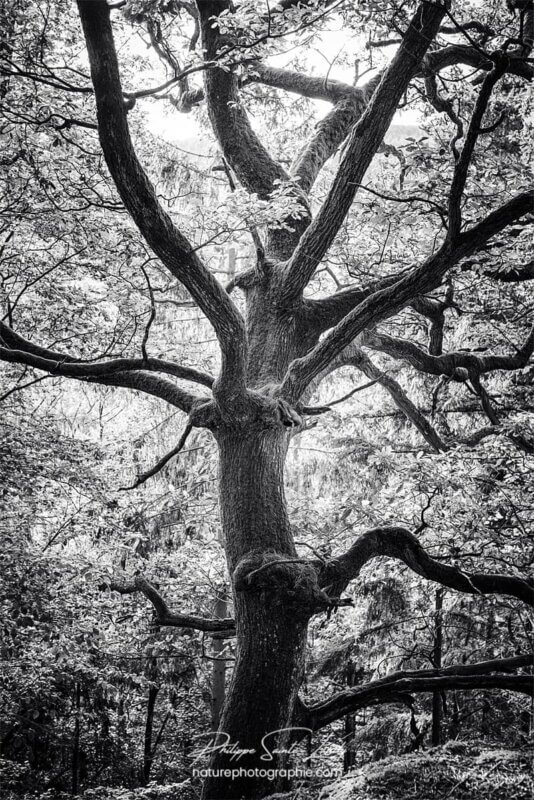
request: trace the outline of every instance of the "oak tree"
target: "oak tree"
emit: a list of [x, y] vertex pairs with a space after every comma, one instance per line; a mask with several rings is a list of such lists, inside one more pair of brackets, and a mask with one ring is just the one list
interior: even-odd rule
[[[52, 92], [56, 105], [33, 125], [96, 135], [116, 194], [102, 196], [99, 178], [83, 176], [83, 196], [101, 209], [123, 208], [139, 230], [150, 258], [156, 258], [172, 285], [180, 284], [214, 329], [221, 355], [216, 375], [148, 352], [149, 321], [137, 355], [94, 356], [51, 348], [15, 329], [13, 298], [0, 325], [0, 359], [42, 374], [148, 393], [188, 415], [182, 438], [163, 461], [179, 453], [194, 428], [206, 429], [216, 442], [219, 460], [219, 498], [223, 538], [234, 608], [232, 618], [209, 619], [174, 608], [144, 576], [122, 576], [109, 585], [124, 594], [141, 592], [153, 606], [158, 623], [236, 637], [236, 659], [219, 729], [248, 753], [236, 763], [251, 775], [227, 778], [223, 770], [237, 766], [229, 752], [215, 748], [204, 798], [257, 798], [271, 793], [276, 785], [263, 771], [262, 738], [273, 733], [280, 752], [307, 730], [317, 731], [354, 710], [419, 692], [499, 688], [528, 694], [532, 679], [521, 670], [533, 663], [529, 654], [415, 672], [406, 670], [344, 691], [310, 707], [301, 700], [309, 619], [347, 605], [343, 594], [368, 562], [379, 557], [398, 560], [422, 577], [455, 591], [479, 595], [500, 594], [533, 605], [533, 581], [524, 575], [466, 571], [430, 556], [419, 540], [420, 531], [386, 524], [360, 533], [350, 548], [327, 559], [298, 554], [284, 493], [284, 464], [291, 440], [313, 416], [329, 410], [311, 403], [320, 382], [340, 367], [352, 367], [387, 390], [398, 407], [435, 451], [446, 452], [462, 443], [472, 446], [502, 431], [502, 420], [483, 382], [491, 374], [525, 369], [534, 349], [534, 328], [514, 350], [485, 352], [444, 349], [444, 325], [454, 303], [450, 277], [456, 268], [483, 268], [495, 282], [524, 282], [533, 278], [531, 261], [503, 270], [495, 266], [492, 248], [506, 248], [511, 229], [521, 234], [532, 217], [534, 194], [520, 169], [499, 191], [493, 191], [491, 171], [484, 167], [484, 137], [498, 136], [515, 88], [531, 81], [534, 12], [530, 3], [514, 10], [496, 9], [494, 26], [475, 2], [458, 20], [447, 0], [417, 3], [344, 3], [283, 0], [271, 8], [214, 0], [196, 2], [136, 3], [77, 0], [80, 26], [73, 35], [75, 48], [85, 43], [91, 79], [81, 70], [47, 65], [37, 49], [18, 62], [12, 40], [3, 44], [4, 78], [2, 102], [9, 103], [9, 83], [24, 80]], [[141, 161], [129, 121], [143, 98], [167, 95], [178, 113], [204, 107], [220, 151], [219, 169], [232, 190], [242, 188], [256, 202], [277, 203], [277, 217], [249, 227], [254, 246], [245, 251], [249, 262], [224, 286], [175, 218]], [[329, 15], [338, 15], [347, 26], [369, 25], [376, 35], [368, 47], [396, 48], [394, 55], [367, 80], [355, 84], [269, 65], [273, 44], [292, 36], [311, 30]], [[399, 204], [408, 228], [420, 225], [423, 242], [386, 274], [371, 269], [316, 297], [317, 280], [333, 251], [347, 259], [359, 232], [353, 212], [355, 198], [368, 190], [385, 203]], [[421, 191], [405, 191], [402, 179], [395, 197], [363, 184], [378, 155], [389, 149], [407, 173], [406, 158], [383, 141], [400, 106], [413, 96], [443, 117], [451, 135], [449, 144], [441, 149], [439, 173], [423, 155], [409, 167], [422, 176]], [[488, 425], [463, 436], [440, 430], [372, 360], [372, 352], [384, 353], [424, 374], [465, 385], [487, 415]], [[279, 143], [265, 143], [247, 115], [247, 102], [267, 108], [271, 92], [327, 102], [332, 107], [300, 147], [288, 154], [282, 130]], [[156, 87], [124, 88], [114, 30], [124, 7], [132, 24], [144, 26], [170, 77]], [[396, 336], [396, 323], [409, 308], [429, 325], [427, 343]], [[180, 62], [169, 43], [174, 28], [191, 31]], [[515, 447], [531, 454], [533, 445], [519, 431], [507, 431]], [[518, 156], [512, 126], [502, 143], [512, 161]], [[41, 190], [54, 196], [62, 190], [41, 180]], [[160, 463], [137, 479], [138, 486], [164, 465]], [[22, 147], [6, 159], [29, 161]], [[282, 752], [269, 766], [282, 766], [288, 761]], [[72, 100], [82, 96], [84, 117]]]

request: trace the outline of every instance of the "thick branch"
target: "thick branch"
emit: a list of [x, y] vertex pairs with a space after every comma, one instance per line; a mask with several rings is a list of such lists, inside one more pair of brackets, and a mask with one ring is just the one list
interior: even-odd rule
[[[184, 391], [171, 381], [152, 374], [144, 370], [116, 371], [107, 374], [99, 375], [95, 365], [63, 363], [43, 358], [26, 352], [0, 347], [0, 359], [7, 362], [24, 364], [47, 372], [51, 375], [77, 379], [109, 386], [134, 389], [157, 397], [187, 412], [191, 411], [195, 403], [201, 398]], [[77, 368], [89, 366], [95, 367], [93, 372], [85, 370], [81, 372]]]
[[[338, 81], [271, 67], [260, 63], [254, 66], [246, 79], [247, 84], [256, 82], [314, 99], [320, 99], [334, 103], [335, 107], [319, 122], [313, 135], [298, 154], [290, 170], [291, 174], [299, 180], [299, 185], [305, 192], [309, 192], [321, 168], [336, 151], [349, 133], [351, 128], [360, 118], [381, 78], [381, 73], [361, 88]], [[487, 70], [493, 68], [493, 62], [476, 48], [462, 45], [452, 45], [426, 54], [417, 75], [433, 77], [442, 70], [456, 64], [464, 64]], [[534, 75], [534, 70], [523, 59], [510, 55], [507, 62], [507, 72], [531, 79]]]
[[112, 580], [104, 584], [101, 588], [108, 588], [121, 594], [131, 594], [139, 592], [143, 593], [153, 606], [157, 623], [163, 626], [189, 628], [201, 631], [223, 633], [230, 637], [235, 633], [235, 622], [232, 618], [216, 619], [210, 619], [188, 614], [173, 613], [169, 609], [166, 602], [154, 586], [141, 576], [137, 576], [130, 580]]
[[342, 289], [336, 293], [317, 300], [309, 298], [304, 298], [303, 303], [304, 307], [312, 319], [317, 323], [321, 330], [326, 330], [336, 325], [354, 309], [372, 295], [397, 284], [406, 273], [395, 274], [378, 280], [369, 282], [364, 285], [352, 286]]
[[437, 288], [447, 271], [459, 261], [479, 249], [491, 238], [513, 222], [531, 211], [534, 200], [534, 189], [520, 194], [488, 215], [484, 220], [460, 235], [454, 247], [447, 241], [433, 256], [392, 285], [368, 296], [334, 327], [309, 354], [292, 362], [281, 386], [281, 393], [291, 402], [296, 402], [309, 383], [365, 329], [398, 312], [420, 295], [430, 292]]
[[[235, 72], [220, 68], [215, 68], [204, 72], [204, 86], [210, 120], [225, 157], [243, 186], [263, 199], [267, 199], [275, 187], [277, 181], [285, 182], [290, 179], [282, 166], [275, 162], [252, 129], [247, 115], [240, 102], [238, 88], [238, 78]], [[202, 35], [202, 43], [206, 60], [216, 60], [219, 49], [226, 43], [219, 31], [213, 18], [231, 7], [230, 2], [204, 0], [198, 4]]]
[[[236, 73], [226, 68], [215, 68], [204, 72], [204, 93], [212, 126], [225, 158], [243, 186], [263, 199], [268, 199], [281, 184], [290, 184], [292, 193], [299, 199], [299, 214], [288, 216], [286, 229], [275, 228], [270, 230], [267, 245], [275, 260], [286, 259], [292, 251], [309, 220], [309, 209], [304, 194], [279, 163], [274, 160], [253, 130], [246, 112], [239, 99], [239, 79]], [[227, 37], [221, 35], [213, 18], [232, 7], [229, 0], [204, 0], [197, 3], [200, 16], [203, 48], [208, 59], [216, 60], [220, 49], [225, 45], [231, 45]]]
[[429, 374], [453, 377], [463, 375], [456, 370], [461, 369], [465, 370], [470, 378], [496, 370], [515, 370], [525, 368], [534, 350], [534, 326], [524, 344], [514, 354], [508, 355], [489, 354], [485, 355], [461, 351], [448, 353], [436, 356], [426, 352], [412, 342], [392, 337], [386, 334], [373, 331], [365, 333], [363, 345], [385, 353], [395, 358], [405, 360], [418, 370]]
[[512, 596], [523, 601], [530, 606], [534, 606], [534, 580], [499, 574], [489, 574], [465, 572], [456, 567], [445, 565], [429, 556], [413, 533], [406, 529], [398, 527], [384, 527], [370, 530], [360, 536], [347, 552], [323, 565], [319, 577], [321, 586], [330, 587], [329, 592], [339, 597], [348, 584], [358, 576], [363, 566], [369, 561], [380, 556], [390, 557], [401, 561], [421, 576], [458, 591], [475, 594], [502, 594]]
[[326, 199], [316, 217], [304, 234], [288, 264], [283, 296], [286, 302], [291, 303], [297, 299], [313, 275], [318, 265], [332, 243], [351, 205], [358, 187], [364, 176], [388, 129], [399, 102], [410, 81], [416, 73], [423, 57], [438, 30], [445, 11], [445, 5], [423, 3], [418, 9], [409, 27], [402, 44], [389, 67], [384, 74], [364, 114], [352, 131], [340, 166]]
[[[493, 62], [484, 52], [470, 45], [458, 44], [454, 44], [428, 54], [425, 60], [426, 71], [435, 73], [452, 66], [460, 64], [487, 71], [492, 68]], [[510, 53], [507, 69], [508, 73], [530, 80], [534, 77], [534, 68], [523, 58]]]
[[499, 689], [532, 695], [534, 690], [533, 678], [531, 674], [509, 674], [510, 671], [531, 667], [533, 663], [533, 655], [526, 655], [471, 664], [455, 665], [439, 669], [414, 671], [400, 671], [363, 685], [343, 691], [325, 701], [301, 710], [301, 716], [299, 723], [314, 730], [318, 730], [336, 720], [359, 709], [373, 705], [391, 702], [410, 701], [412, 693], [425, 693], [449, 689], [466, 690]]
[[355, 98], [362, 97], [363, 90], [341, 81], [331, 79], [274, 67], [258, 62], [253, 65], [247, 78], [247, 82], [256, 82], [312, 99], [316, 99], [328, 101], [335, 103], [351, 95]]
[[120, 82], [119, 69], [114, 44], [107, 3], [103, 0], [78, 0], [78, 7], [86, 40], [96, 101], [100, 141], [108, 167], [125, 206], [150, 246], [170, 271], [188, 290], [214, 327], [222, 349], [222, 379], [215, 389], [233, 396], [244, 393], [244, 369], [246, 349], [243, 319], [223, 288], [204, 265], [187, 240], [176, 227], [158, 201], [154, 188], [148, 179], [138, 160], [130, 136]]
[[437, 432], [428, 421], [424, 415], [410, 399], [397, 381], [386, 373], [380, 370], [361, 350], [354, 348], [354, 352], [346, 363], [354, 365], [370, 379], [382, 385], [391, 396], [396, 405], [436, 452], [446, 451], [448, 448]]
[[92, 363], [78, 361], [75, 357], [41, 347], [27, 340], [0, 322], [0, 342], [7, 346], [0, 345], [0, 360], [12, 363], [20, 363], [46, 372], [53, 375], [82, 380], [105, 385], [137, 389], [161, 398], [186, 411], [190, 411], [194, 404], [202, 398], [185, 391], [171, 381], [149, 373], [161, 372], [187, 380], [193, 380], [209, 387], [213, 380], [208, 375], [172, 362], [159, 359], [128, 359], [124, 358]]
[[[318, 124], [314, 133], [295, 158], [289, 173], [298, 180], [300, 188], [306, 193], [310, 191], [321, 168], [337, 150], [361, 116], [381, 78], [381, 73], [362, 87], [356, 87], [333, 79], [314, 76], [270, 66], [257, 61], [240, 84], [258, 83], [313, 99], [319, 99], [334, 103], [334, 108]], [[435, 82], [435, 74], [455, 64], [464, 64], [489, 71], [493, 66], [491, 59], [475, 47], [463, 45], [452, 45], [425, 55], [418, 74], [426, 77], [430, 83]], [[534, 69], [522, 58], [509, 54], [506, 72], [532, 80]], [[188, 109], [204, 99], [204, 91], [197, 89], [184, 95], [184, 108]], [[444, 106], [437, 109], [443, 112]]]
[[364, 112], [374, 91], [380, 80], [380, 74], [360, 90], [350, 86], [351, 91], [336, 101], [334, 108], [317, 124], [314, 134], [297, 155], [291, 167], [291, 175], [298, 180], [300, 188], [307, 193], [309, 193], [321, 169], [328, 159], [334, 154], [345, 139], [351, 128]]
[[[504, 283], [520, 283], [534, 280], [534, 259], [522, 265], [513, 266], [498, 266], [488, 269], [484, 269], [482, 273], [487, 278]], [[467, 270], [476, 267], [481, 267], [491, 260], [486, 256], [482, 256], [462, 263], [462, 270]]]
[[445, 316], [444, 311], [448, 306], [447, 302], [440, 301], [434, 298], [423, 297], [419, 297], [411, 304], [413, 309], [418, 313], [430, 320], [429, 345], [429, 352], [433, 355], [441, 355], [443, 346], [443, 333], [445, 321]]
[[198, 383], [211, 388], [215, 379], [210, 375], [190, 367], [185, 367], [169, 360], [149, 357], [145, 358], [120, 358], [92, 363], [79, 361], [75, 357], [35, 345], [17, 333], [0, 321], [0, 339], [14, 351], [22, 351], [27, 354], [33, 354], [52, 361], [62, 366], [68, 365], [72, 370], [76, 369], [78, 374], [71, 377], [84, 377], [112, 375], [119, 371], [144, 370], [165, 373], [181, 379]]

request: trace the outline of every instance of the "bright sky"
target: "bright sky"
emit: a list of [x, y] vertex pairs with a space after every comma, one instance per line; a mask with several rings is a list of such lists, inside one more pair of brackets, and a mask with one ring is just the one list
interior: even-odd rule
[[[320, 44], [310, 47], [307, 53], [310, 68], [315, 74], [322, 75], [349, 83], [354, 83], [354, 57], [359, 52], [363, 52], [364, 48], [361, 38], [341, 26], [322, 32]], [[153, 133], [179, 146], [201, 136], [201, 129], [196, 120], [194, 114], [166, 113], [163, 104], [153, 103], [149, 106], [148, 124]], [[269, 58], [269, 64], [282, 68], [286, 67], [294, 56], [294, 50]], [[406, 125], [417, 124], [417, 115], [412, 109], [398, 113], [395, 118], [396, 123]], [[331, 108], [329, 103], [317, 100], [313, 102], [317, 109], [318, 118], [324, 116]], [[367, 80], [374, 74], [375, 70], [365, 73], [363, 80]], [[395, 48], [388, 48], [388, 54], [391, 58]], [[261, 127], [257, 120], [252, 120], [255, 128]], [[349, 64], [345, 63], [348, 57]]]

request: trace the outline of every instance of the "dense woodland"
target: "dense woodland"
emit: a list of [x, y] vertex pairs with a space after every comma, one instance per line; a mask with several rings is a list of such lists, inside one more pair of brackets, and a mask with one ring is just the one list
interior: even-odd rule
[[[532, 797], [534, 538], [533, 117], [534, 7], [525, 1], [280, 0], [277, 4], [247, 0], [4, 0], [0, 8], [0, 380], [1, 790], [6, 800], [61, 800], [75, 794], [91, 800], [253, 800], [270, 796], [295, 800], [527, 800]], [[248, 752], [237, 759], [214, 740], [216, 729]], [[247, 776], [214, 774], [232, 767], [246, 767]], [[266, 735], [272, 760], [260, 759]]]

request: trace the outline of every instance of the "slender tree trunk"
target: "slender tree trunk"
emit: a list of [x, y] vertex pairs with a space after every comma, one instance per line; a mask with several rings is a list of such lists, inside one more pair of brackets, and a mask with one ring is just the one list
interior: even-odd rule
[[153, 758], [153, 750], [152, 741], [154, 714], [157, 698], [160, 690], [159, 686], [151, 685], [149, 689], [146, 717], [144, 737], [143, 764], [143, 785], [147, 785], [149, 781]]
[[77, 795], [79, 791], [80, 754], [80, 717], [81, 695], [81, 685], [77, 681], [75, 691], [75, 719], [72, 754], [72, 787], [71, 791], [72, 795]]
[[[493, 704], [491, 694], [486, 692], [482, 692], [483, 701], [481, 715], [481, 731], [484, 733], [490, 732], [492, 727], [492, 714]], [[493, 639], [495, 626], [495, 614], [494, 607], [490, 605], [485, 634], [486, 644], [486, 650], [488, 659], [494, 658], [494, 648], [490, 645]]]
[[456, 690], [454, 690], [453, 693], [452, 712], [452, 716], [450, 728], [450, 738], [454, 740], [458, 737], [460, 729], [460, 709], [458, 700], [458, 696]]
[[[343, 771], [345, 773], [349, 771], [354, 767], [356, 762], [355, 743], [355, 735], [356, 727], [354, 714], [347, 714], [344, 719], [344, 748]], [[346, 685], [352, 688], [355, 684], [355, 666], [353, 661], [349, 660], [346, 670]]]
[[[260, 798], [283, 787], [284, 779], [278, 779], [271, 770], [282, 768], [287, 761], [283, 754], [273, 754], [274, 748], [287, 749], [291, 723], [298, 690], [303, 676], [307, 626], [313, 591], [307, 584], [302, 565], [286, 560], [297, 558], [287, 514], [283, 485], [283, 467], [289, 437], [282, 427], [255, 427], [224, 429], [216, 432], [220, 455], [220, 502], [225, 546], [233, 590], [237, 633], [236, 661], [210, 765], [212, 772], [204, 784], [204, 800], [235, 800]], [[234, 775], [222, 774], [221, 770], [238, 770]], [[240, 749], [239, 753], [227, 752], [231, 745]]]
[[[434, 637], [433, 658], [434, 668], [439, 669], [442, 664], [443, 628], [442, 621], [443, 589], [436, 589], [435, 598], [435, 618]], [[442, 727], [443, 701], [442, 692], [433, 692], [432, 705], [432, 746], [439, 746], [442, 740]]]

